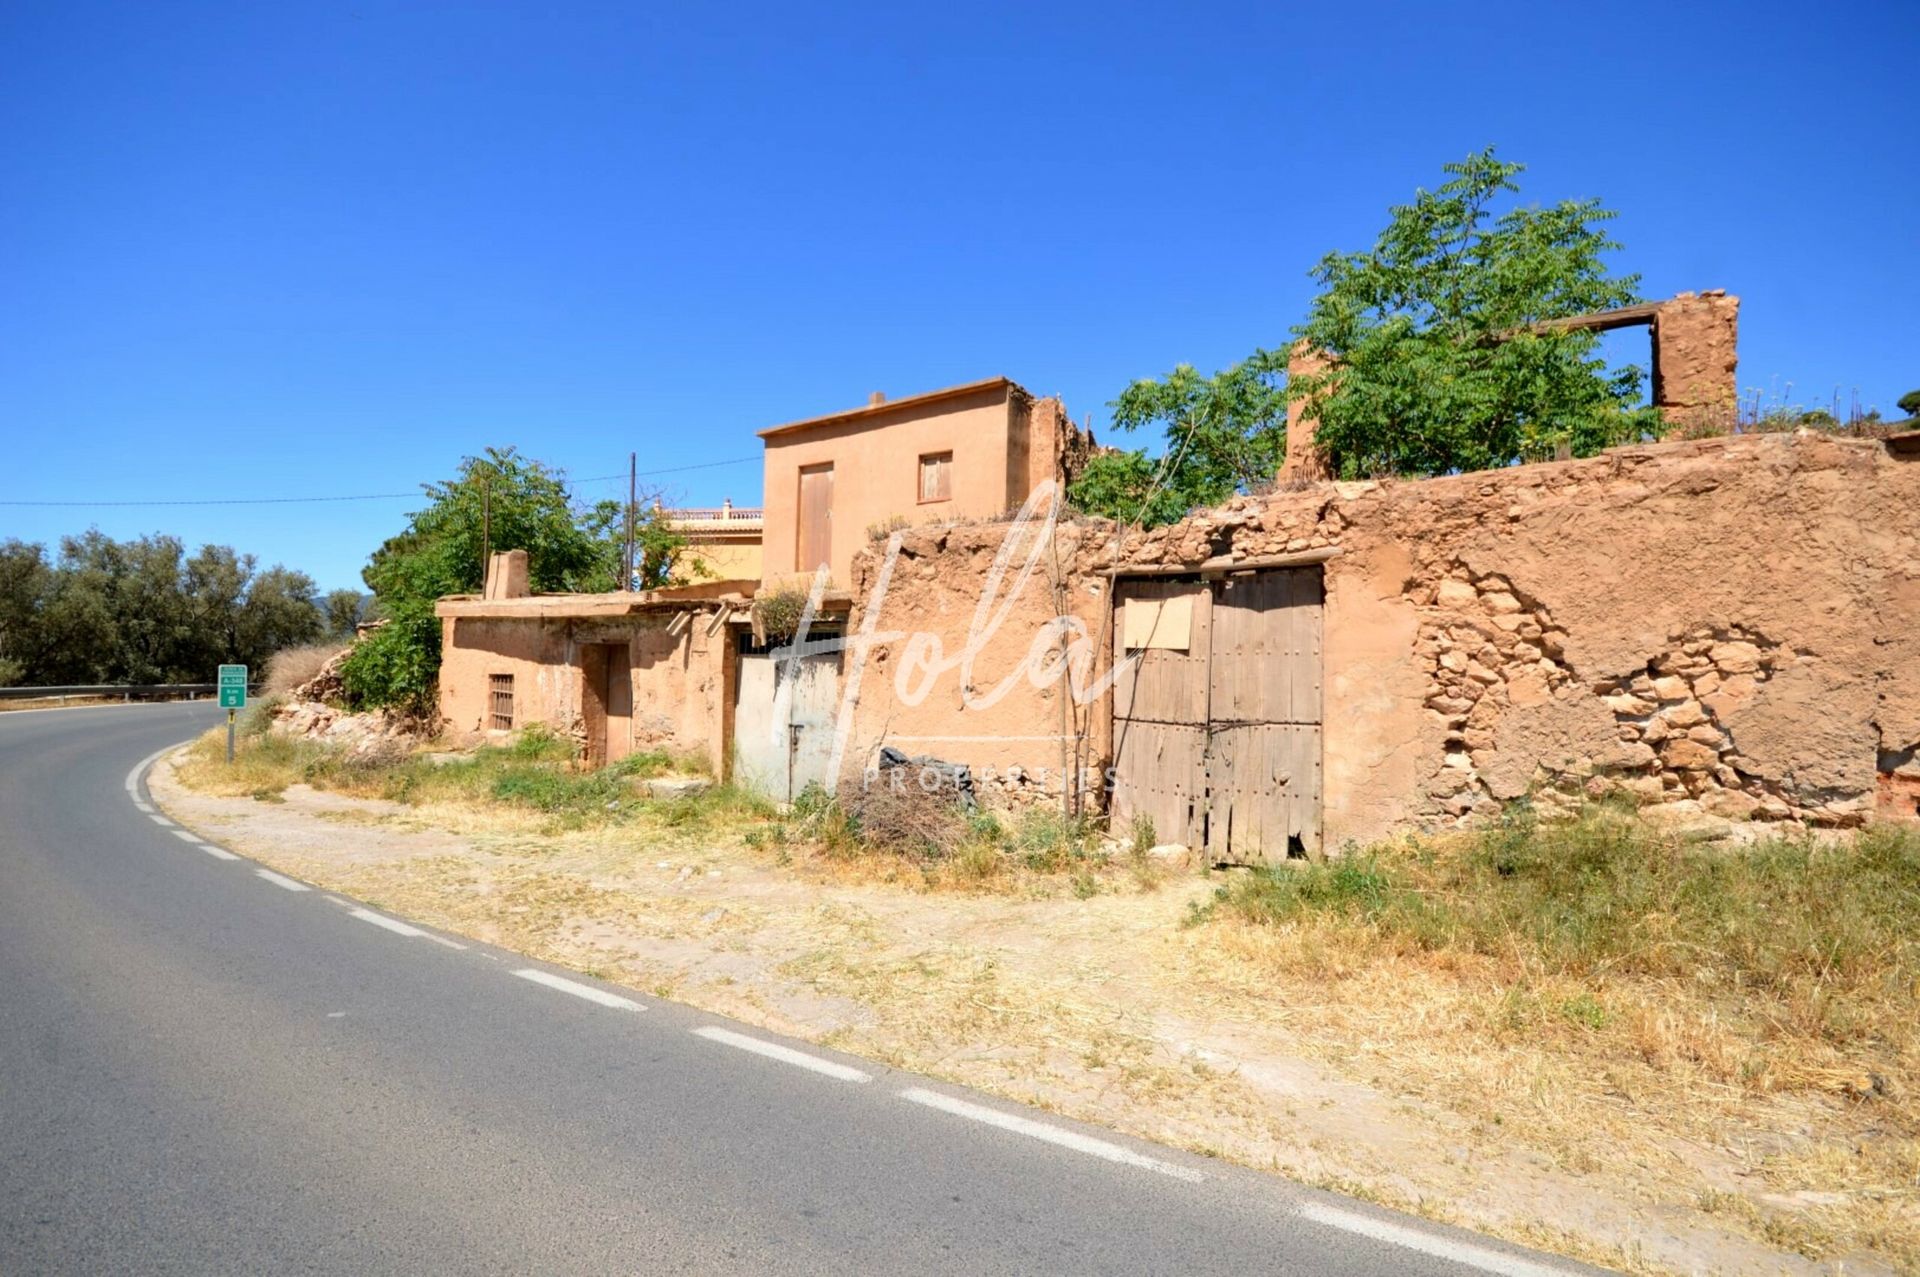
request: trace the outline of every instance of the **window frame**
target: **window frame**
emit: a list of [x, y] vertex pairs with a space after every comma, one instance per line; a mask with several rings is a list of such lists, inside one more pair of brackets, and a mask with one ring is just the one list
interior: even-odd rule
[[[949, 449], [919, 454], [916, 472], [916, 505], [934, 504], [951, 501], [954, 456], [953, 449]], [[930, 496], [926, 495], [927, 464], [931, 461], [942, 464], [937, 472], [942, 482], [943, 491], [940, 495]]]
[[[515, 681], [512, 673], [490, 673], [488, 710], [490, 731], [513, 731], [515, 716]], [[506, 711], [503, 715], [500, 708], [504, 692]]]

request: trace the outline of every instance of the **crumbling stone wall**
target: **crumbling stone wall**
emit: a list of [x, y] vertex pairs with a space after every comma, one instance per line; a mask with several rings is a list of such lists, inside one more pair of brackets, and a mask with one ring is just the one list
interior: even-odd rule
[[1737, 410], [1737, 324], [1739, 300], [1720, 289], [1698, 293], [1682, 292], [1659, 307], [1652, 322], [1652, 401], [1671, 425], [1685, 433], [1730, 428]]
[[[1595, 458], [1417, 481], [1318, 484], [1234, 501], [1166, 528], [1126, 533], [1097, 521], [1061, 529], [1059, 584], [1033, 584], [995, 639], [998, 661], [1024, 652], [1061, 597], [1109, 652], [1105, 613], [1112, 570], [1203, 569], [1331, 554], [1325, 563], [1323, 781], [1326, 843], [1485, 820], [1523, 794], [1550, 808], [1620, 792], [1673, 816], [1855, 825], [1875, 815], [1914, 817], [1920, 794], [1920, 467], [1877, 442], [1804, 433], [1719, 438], [1618, 448]], [[1005, 524], [915, 533], [886, 607], [890, 628], [932, 627], [954, 648], [965, 633]], [[946, 700], [901, 707], [887, 677], [868, 675], [858, 712], [870, 744], [905, 723], [926, 740], [973, 727], [1040, 735], [1058, 721], [1058, 706], [1037, 691], [1007, 698], [988, 721]], [[1102, 700], [1088, 730], [1089, 756], [1103, 768], [1111, 701]], [[863, 558], [860, 595], [870, 589], [878, 555]]]
[[1735, 437], [1615, 449], [1597, 458], [1412, 482], [1332, 484], [1235, 503], [1149, 535], [1134, 560], [1164, 562], [1260, 557], [1328, 546], [1340, 553], [1326, 564], [1326, 797], [1329, 829], [1368, 837], [1400, 824], [1445, 825], [1485, 817], [1524, 793], [1549, 806], [1616, 791], [1682, 813], [1852, 826], [1873, 814], [1913, 815], [1902, 799], [1920, 779], [1920, 466], [1894, 458], [1882, 443], [1805, 434]]
[[1046, 481], [1053, 480], [1064, 486], [1076, 479], [1098, 447], [1090, 428], [1075, 427], [1060, 398], [1049, 396], [1033, 400], [1028, 407], [1028, 472], [1025, 483], [1014, 490], [1024, 493], [1030, 492]]
[[[1100, 573], [1114, 529], [1110, 523], [1062, 521], [1041, 541], [1043, 527], [998, 521], [904, 530], [889, 569], [886, 542], [876, 541], [854, 561], [856, 607], [847, 627], [857, 646], [843, 664], [843, 687], [859, 663], [858, 691], [842, 780], [857, 780], [883, 744], [969, 766], [982, 799], [1002, 808], [1061, 802], [1074, 791], [1095, 811], [1102, 801], [1104, 753], [1109, 725], [1106, 700], [1078, 706], [1057, 664], [1076, 637], [1048, 628], [1056, 617], [1068, 616], [1079, 629], [1074, 654], [1088, 680], [1106, 669], [1108, 580]], [[996, 577], [994, 563], [1005, 548], [1009, 560]], [[869, 644], [860, 640], [862, 633], [895, 637]], [[1020, 570], [1033, 550], [1034, 571]]]
[[[1649, 326], [1651, 339], [1651, 404], [1662, 412], [1672, 437], [1685, 438], [1730, 432], [1737, 420], [1737, 327], [1739, 299], [1718, 288], [1697, 293], [1683, 292], [1664, 302], [1640, 304], [1609, 311], [1545, 321], [1532, 327], [1602, 331], [1644, 323]], [[1284, 484], [1330, 478], [1327, 456], [1316, 446], [1317, 420], [1307, 414], [1304, 401], [1289, 404], [1286, 453], [1279, 477]], [[1331, 364], [1330, 356], [1300, 341], [1289, 350], [1289, 378], [1320, 374]]]

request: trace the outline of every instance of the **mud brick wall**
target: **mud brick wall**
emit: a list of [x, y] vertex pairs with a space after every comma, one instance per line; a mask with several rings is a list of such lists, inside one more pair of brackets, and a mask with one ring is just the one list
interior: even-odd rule
[[[1145, 534], [1088, 522], [1062, 528], [1060, 585], [1033, 583], [995, 639], [996, 660], [1011, 662], [1053, 613], [1056, 596], [1111, 648], [1103, 620], [1112, 568], [1191, 569], [1333, 552], [1325, 563], [1323, 784], [1327, 843], [1484, 821], [1523, 795], [1550, 809], [1621, 793], [1671, 815], [1855, 825], [1875, 816], [1914, 818], [1920, 793], [1920, 465], [1880, 443], [1803, 433], [1628, 446], [1595, 458], [1417, 481], [1325, 484], [1236, 501]], [[886, 608], [893, 627], [930, 626], [958, 645], [1005, 524], [915, 533]], [[904, 722], [923, 740], [959, 732], [967, 714], [952, 695], [910, 709], [896, 703], [890, 678], [869, 675], [858, 708], [866, 742], [878, 743]], [[1036, 690], [1010, 697], [969, 727], [1037, 735], [1057, 724], [1057, 704]], [[1086, 729], [1091, 755], [1104, 767], [1112, 702], [1103, 698]], [[878, 556], [866, 557], [861, 590], [869, 589]]]

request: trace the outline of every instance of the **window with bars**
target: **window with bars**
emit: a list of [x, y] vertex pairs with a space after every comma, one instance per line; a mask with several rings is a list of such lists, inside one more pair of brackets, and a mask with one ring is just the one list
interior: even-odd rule
[[513, 676], [509, 674], [490, 674], [491, 727], [496, 730], [510, 730], [513, 726]]
[[923, 503], [949, 500], [951, 496], [951, 476], [953, 453], [949, 451], [922, 455], [919, 459], [920, 472], [919, 481], [919, 501]]

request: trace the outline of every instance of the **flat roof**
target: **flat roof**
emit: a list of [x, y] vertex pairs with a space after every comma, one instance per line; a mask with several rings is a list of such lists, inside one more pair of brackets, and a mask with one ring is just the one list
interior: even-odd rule
[[852, 421], [903, 408], [925, 406], [942, 400], [961, 397], [991, 389], [1021, 389], [1006, 376], [999, 376], [867, 405], [767, 428], [756, 433], [763, 439], [815, 427]]
[[476, 595], [447, 595], [436, 602], [436, 615], [443, 618], [540, 619], [577, 619], [633, 615], [663, 609], [730, 603], [743, 606], [751, 600], [760, 583], [753, 579], [724, 579], [638, 592], [532, 594], [515, 598], [488, 600]]

